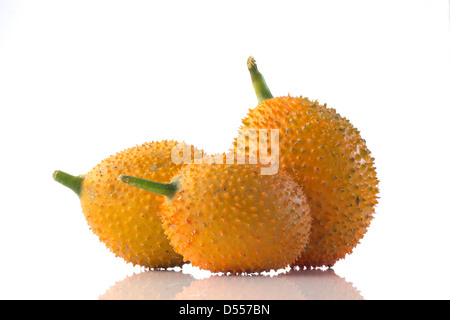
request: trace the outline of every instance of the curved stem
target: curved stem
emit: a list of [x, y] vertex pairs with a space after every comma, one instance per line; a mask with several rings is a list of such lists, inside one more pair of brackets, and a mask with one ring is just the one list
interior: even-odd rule
[[53, 173], [53, 179], [58, 182], [67, 187], [73, 191], [80, 197], [82, 192], [82, 186], [84, 179], [84, 177], [80, 176], [74, 176], [69, 174], [58, 170]]
[[161, 183], [148, 180], [136, 177], [133, 177], [125, 175], [120, 175], [118, 179], [123, 182], [135, 187], [155, 193], [163, 195], [171, 199], [175, 196], [179, 189], [179, 181], [175, 180], [170, 183]]
[[273, 97], [266, 83], [264, 78], [257, 68], [256, 62], [254, 58], [250, 56], [247, 61], [247, 66], [250, 73], [252, 82], [258, 101], [259, 104], [264, 101], [273, 98]]

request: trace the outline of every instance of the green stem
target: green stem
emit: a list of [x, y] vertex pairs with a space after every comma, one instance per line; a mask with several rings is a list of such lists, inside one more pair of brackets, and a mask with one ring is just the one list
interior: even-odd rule
[[273, 97], [266, 83], [264, 78], [260, 72], [258, 70], [255, 59], [254, 58], [250, 56], [247, 61], [247, 66], [250, 73], [252, 82], [258, 101], [259, 104], [266, 100], [273, 98]]
[[133, 177], [124, 175], [120, 175], [118, 179], [123, 182], [135, 187], [155, 193], [163, 195], [171, 199], [175, 196], [179, 189], [179, 181], [175, 180], [170, 183], [161, 183], [148, 180], [136, 177]]
[[55, 171], [53, 174], [53, 179], [58, 182], [67, 187], [73, 191], [80, 197], [82, 192], [82, 185], [84, 180], [84, 176], [74, 176], [69, 174], [62, 171]]

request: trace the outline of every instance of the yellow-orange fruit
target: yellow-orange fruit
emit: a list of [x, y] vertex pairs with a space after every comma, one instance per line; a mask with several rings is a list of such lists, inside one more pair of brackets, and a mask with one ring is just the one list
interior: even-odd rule
[[161, 212], [164, 229], [175, 250], [195, 266], [215, 272], [257, 272], [266, 270], [283, 268], [293, 262], [301, 253], [307, 242], [311, 225], [311, 218], [306, 198], [296, 183], [284, 171], [274, 175], [261, 175], [262, 164], [212, 164], [207, 160], [202, 164], [192, 164], [185, 167], [174, 181], [178, 181], [178, 190], [172, 200], [167, 199]]
[[81, 187], [80, 199], [83, 212], [90, 228], [106, 246], [117, 256], [132, 264], [152, 268], [161, 268], [177, 266], [183, 263], [183, 257], [174, 251], [165, 234], [159, 217], [160, 207], [164, 200], [162, 197], [127, 185], [118, 180], [118, 176], [122, 174], [137, 175], [149, 179], [165, 182], [169, 182], [185, 164], [176, 164], [171, 160], [172, 149], [179, 144], [175, 141], [161, 141], [148, 143], [124, 150], [104, 160], [85, 175]]
[[[303, 97], [286, 97], [269, 98], [251, 110], [243, 120], [240, 134], [244, 134], [250, 129], [279, 129], [279, 164], [281, 169], [289, 173], [302, 188], [306, 195], [311, 208], [312, 224], [310, 240], [304, 252], [294, 265], [305, 267], [330, 266], [353, 250], [365, 233], [372, 219], [375, 205], [377, 204], [378, 182], [374, 165], [374, 160], [359, 132], [347, 119], [339, 115], [335, 110]], [[242, 147], [240, 152], [244, 152]]]

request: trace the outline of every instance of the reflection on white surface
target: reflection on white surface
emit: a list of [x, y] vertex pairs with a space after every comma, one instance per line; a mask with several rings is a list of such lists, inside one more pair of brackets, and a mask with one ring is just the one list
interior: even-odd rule
[[165, 270], [150, 270], [135, 274], [120, 281], [114, 285], [102, 295], [98, 298], [101, 300], [173, 300], [177, 293], [181, 292], [184, 288], [189, 286], [195, 280], [191, 275], [180, 272]]
[[343, 278], [338, 276], [333, 270], [293, 270], [273, 276], [264, 275], [230, 276], [213, 275], [203, 279], [196, 279], [190, 274], [182, 272], [156, 270], [139, 273], [118, 282], [98, 298], [102, 300], [125, 300], [130, 299], [139, 300], [143, 299], [152, 300], [268, 300], [364, 300], [357, 288]]
[[331, 268], [326, 270], [292, 270], [288, 273], [286, 275], [290, 282], [295, 283], [304, 296], [305, 300], [363, 300], [363, 297], [360, 292], [352, 283], [345, 280], [345, 278], [338, 276]]

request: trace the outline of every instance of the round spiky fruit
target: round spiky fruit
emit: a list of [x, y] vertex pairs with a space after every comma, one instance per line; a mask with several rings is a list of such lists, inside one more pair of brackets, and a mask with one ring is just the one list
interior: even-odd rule
[[[255, 272], [283, 268], [293, 262], [301, 253], [307, 242], [311, 225], [309, 207], [303, 193], [296, 183], [284, 171], [274, 175], [261, 175], [262, 164], [219, 164], [206, 160], [201, 164], [193, 164], [186, 166], [171, 184], [159, 184], [138, 178], [123, 176], [118, 178], [125, 182], [147, 190], [164, 194], [168, 196], [162, 208], [161, 215], [165, 231], [175, 250], [195, 266], [215, 272]], [[172, 186], [169, 191], [165, 192], [162, 187]]]
[[181, 265], [183, 261], [182, 256], [175, 252], [164, 233], [159, 215], [160, 209], [163, 199], [156, 195], [121, 183], [117, 178], [120, 174], [137, 175], [150, 179], [168, 182], [185, 165], [184, 163], [176, 164], [172, 161], [172, 151], [174, 147], [182, 145], [175, 141], [161, 141], [148, 143], [124, 150], [104, 160], [85, 175], [76, 177], [57, 170], [53, 176], [55, 180], [72, 189], [79, 195], [83, 212], [90, 228], [109, 249], [117, 256], [132, 264], [152, 268], [163, 268]]
[[[281, 169], [286, 170], [303, 189], [310, 205], [313, 220], [310, 241], [301, 257], [297, 260], [296, 265], [306, 267], [331, 266], [353, 250], [365, 233], [372, 219], [375, 205], [377, 204], [378, 184], [373, 158], [359, 132], [346, 118], [339, 115], [336, 110], [303, 97], [273, 97], [257, 67], [253, 57], [249, 57], [248, 66], [258, 99], [259, 105], [250, 111], [242, 121], [240, 136], [250, 129], [279, 129], [279, 165]], [[249, 148], [235, 143], [238, 152], [249, 152]]]

